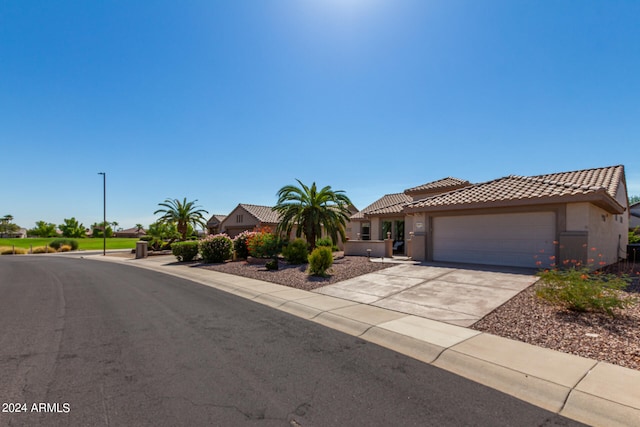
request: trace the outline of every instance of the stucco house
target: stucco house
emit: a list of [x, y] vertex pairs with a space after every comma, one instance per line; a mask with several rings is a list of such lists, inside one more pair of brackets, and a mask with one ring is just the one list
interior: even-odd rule
[[[544, 267], [567, 260], [580, 260], [597, 264], [611, 264], [626, 256], [629, 222], [629, 213], [624, 166], [607, 167], [534, 176], [521, 176], [513, 175], [478, 184], [463, 185], [459, 188], [408, 202], [403, 206], [405, 238], [408, 253], [414, 259], [424, 261], [444, 261], [496, 265], [531, 267]], [[364, 255], [346, 246], [345, 252]]]
[[240, 204], [220, 222], [219, 228], [220, 232], [225, 233], [233, 238], [244, 231], [251, 231], [258, 227], [269, 227], [274, 231], [279, 222], [279, 214], [273, 210], [268, 206], [264, 206], [248, 204]]

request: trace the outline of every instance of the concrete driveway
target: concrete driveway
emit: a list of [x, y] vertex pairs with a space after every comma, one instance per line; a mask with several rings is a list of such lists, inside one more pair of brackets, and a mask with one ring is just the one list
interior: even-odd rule
[[320, 288], [313, 292], [355, 301], [465, 327], [470, 326], [532, 284], [536, 282], [537, 278], [533, 270], [496, 267], [440, 264], [428, 265], [401, 264], [396, 266]]

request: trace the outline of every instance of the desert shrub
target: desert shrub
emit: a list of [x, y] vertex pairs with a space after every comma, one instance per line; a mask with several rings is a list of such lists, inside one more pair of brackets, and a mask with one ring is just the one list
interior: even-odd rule
[[34, 254], [53, 253], [57, 252], [56, 249], [53, 248], [49, 246], [38, 246], [40, 247], [35, 247], [32, 249], [32, 253]]
[[24, 254], [25, 254], [29, 253], [27, 249], [15, 247], [15, 248], [7, 246], [2, 246], [4, 247], [0, 247], [0, 255]]
[[333, 262], [333, 258], [331, 249], [325, 246], [321, 246], [313, 250], [308, 259], [309, 263], [309, 273], [313, 275], [325, 276], [327, 271], [331, 266]]
[[67, 252], [72, 250], [72, 246], [70, 245], [62, 245], [58, 250], [58, 252]]
[[49, 246], [55, 249], [56, 251], [59, 250], [61, 246], [66, 245], [71, 246], [72, 250], [77, 250], [78, 248], [78, 244], [77, 240], [74, 239], [64, 238], [53, 239], [49, 244]]
[[266, 269], [271, 271], [272, 270], [277, 270], [279, 269], [278, 260], [279, 259], [275, 258], [274, 259], [270, 261], [265, 264]]
[[280, 247], [280, 239], [272, 233], [267, 231], [257, 231], [248, 237], [247, 244], [249, 255], [258, 258], [272, 258], [278, 254]]
[[332, 251], [338, 251], [338, 246], [334, 245], [332, 240], [328, 237], [324, 237], [316, 240], [316, 247], [320, 247], [323, 246], [331, 248]]
[[291, 264], [304, 264], [308, 262], [308, 257], [309, 255], [307, 242], [303, 239], [296, 239], [291, 242], [283, 249], [282, 253], [285, 259]]
[[559, 270], [561, 269], [546, 270], [539, 273], [540, 281], [536, 289], [537, 296], [551, 303], [573, 311], [584, 312], [589, 311], [606, 313], [613, 317], [616, 309], [624, 309], [634, 304], [636, 300], [621, 293], [628, 285], [628, 280], [624, 277], [597, 272], [591, 272], [589, 268], [571, 268]]
[[206, 237], [199, 242], [199, 252], [204, 261], [210, 263], [220, 263], [231, 258], [232, 254], [233, 241], [225, 234], [218, 234], [212, 235]]
[[190, 241], [178, 242], [174, 242], [171, 246], [172, 254], [176, 257], [179, 262], [185, 262], [192, 261], [198, 254], [199, 249], [199, 245], [198, 241]]
[[244, 231], [235, 237], [233, 241], [233, 245], [237, 258], [245, 259], [249, 256], [248, 241], [251, 236], [256, 233], [249, 231]]

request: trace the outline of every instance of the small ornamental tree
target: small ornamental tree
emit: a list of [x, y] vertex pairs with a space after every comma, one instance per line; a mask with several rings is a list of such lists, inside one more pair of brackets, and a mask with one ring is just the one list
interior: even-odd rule
[[208, 263], [220, 263], [231, 258], [232, 256], [233, 241], [225, 234], [217, 234], [215, 235], [211, 235], [206, 237], [199, 242], [199, 248], [200, 254], [204, 261]]

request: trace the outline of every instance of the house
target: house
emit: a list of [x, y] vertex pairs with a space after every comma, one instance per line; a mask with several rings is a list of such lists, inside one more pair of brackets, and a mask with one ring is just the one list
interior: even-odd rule
[[26, 238], [27, 236], [27, 229], [25, 228], [18, 228], [17, 230], [13, 231], [9, 231], [2, 233], [0, 233], [0, 238]]
[[512, 175], [482, 183], [465, 185], [461, 182], [459, 188], [408, 202], [403, 207], [405, 226], [405, 243], [412, 258], [423, 261], [441, 261], [527, 267], [544, 267], [567, 260], [576, 260], [597, 265], [611, 264], [626, 256], [629, 222], [629, 212], [624, 167], [620, 165], [608, 167], [533, 176]]
[[225, 233], [233, 238], [244, 231], [250, 231], [260, 227], [270, 227], [274, 231], [279, 222], [279, 214], [270, 207], [250, 204], [240, 204], [219, 223], [219, 228], [220, 232]]
[[640, 227], [640, 201], [629, 206], [630, 221], [629, 224], [630, 229], [633, 230], [637, 227]]
[[[350, 217], [350, 225], [347, 236], [351, 242], [346, 254], [361, 254], [366, 253], [366, 249], [371, 249], [371, 256], [384, 256], [384, 241], [389, 233], [390, 237], [393, 241], [392, 249], [394, 254], [401, 255], [408, 253], [406, 242], [408, 237], [405, 232], [407, 216], [404, 212], [404, 208], [408, 203], [424, 198], [471, 185], [468, 181], [449, 177], [408, 189], [401, 193], [387, 194], [373, 203]], [[372, 241], [378, 241], [374, 245], [370, 242], [356, 243], [358, 241]], [[360, 248], [356, 249], [357, 244]]]
[[214, 214], [211, 217], [207, 222], [206, 224], [207, 230], [209, 234], [216, 234], [220, 233], [220, 226], [223, 221], [228, 217], [225, 215]]
[[114, 234], [115, 237], [130, 238], [139, 238], [142, 236], [146, 235], [146, 231], [142, 228], [136, 227], [126, 229], [117, 231]]

